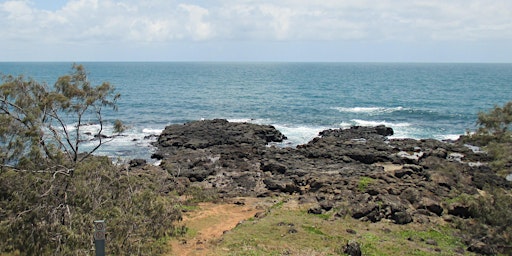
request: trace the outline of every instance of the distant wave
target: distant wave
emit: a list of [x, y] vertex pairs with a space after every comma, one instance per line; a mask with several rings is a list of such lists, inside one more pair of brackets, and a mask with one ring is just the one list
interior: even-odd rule
[[142, 131], [143, 133], [148, 134], [152, 134], [157, 135], [162, 133], [163, 129], [158, 129], [148, 128], [144, 128]]
[[[357, 119], [352, 119], [351, 122], [351, 124], [361, 126], [373, 126], [384, 125], [390, 127], [407, 127], [411, 126], [411, 124], [406, 122], [398, 123], [393, 123], [385, 121], [373, 121]], [[342, 123], [341, 125], [346, 125], [346, 123]]]
[[390, 113], [398, 111], [402, 111], [406, 109], [405, 108], [400, 106], [398, 107], [387, 108], [385, 107], [334, 107], [333, 109], [340, 111], [338, 112], [349, 113], [358, 113], [375, 114], [386, 113]]

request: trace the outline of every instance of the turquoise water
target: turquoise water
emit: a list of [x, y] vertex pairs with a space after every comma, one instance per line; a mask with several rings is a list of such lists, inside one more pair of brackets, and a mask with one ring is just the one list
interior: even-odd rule
[[[101, 153], [121, 157], [147, 157], [151, 154], [150, 139], [144, 139], [145, 136], [158, 134], [166, 125], [194, 120], [217, 118], [274, 125], [290, 138], [285, 144], [291, 146], [307, 142], [323, 129], [346, 127], [353, 125], [388, 125], [396, 131], [394, 137], [449, 139], [457, 137], [468, 129], [475, 129], [475, 122], [477, 113], [512, 100], [512, 64], [416, 64], [394, 63], [143, 63], [82, 63], [90, 73], [89, 78], [96, 84], [107, 81], [114, 85], [121, 94], [118, 113], [106, 113], [109, 120], [120, 119], [130, 126], [124, 137], [120, 137], [105, 147]], [[72, 63], [0, 63], [0, 74], [21, 74], [52, 85], [59, 76], [70, 72]]]

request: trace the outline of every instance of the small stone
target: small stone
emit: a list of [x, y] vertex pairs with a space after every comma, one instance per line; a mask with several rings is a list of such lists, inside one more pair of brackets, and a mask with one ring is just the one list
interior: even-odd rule
[[438, 245], [437, 241], [436, 241], [432, 239], [427, 239], [425, 242], [426, 244], [436, 246]]
[[264, 218], [266, 216], [266, 212], [264, 211], [259, 211], [261, 212], [257, 212], [254, 216], [254, 218], [259, 219]]
[[346, 232], [350, 234], [357, 234], [357, 232], [355, 230], [351, 229], [346, 229]]
[[343, 252], [348, 255], [351, 256], [361, 256], [362, 254], [361, 249], [359, 243], [355, 242], [348, 242], [346, 246], [344, 248]]
[[308, 213], [311, 214], [322, 214], [322, 208], [320, 206], [316, 206], [314, 207], [313, 207], [309, 209], [308, 208]]
[[297, 229], [293, 228], [289, 228], [291, 229], [288, 229], [288, 233], [291, 234], [297, 233], [298, 232]]

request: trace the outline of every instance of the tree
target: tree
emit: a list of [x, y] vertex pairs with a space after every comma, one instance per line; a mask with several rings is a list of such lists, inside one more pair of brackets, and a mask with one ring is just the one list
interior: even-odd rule
[[[103, 108], [108, 107], [117, 110], [116, 103], [120, 96], [108, 82], [104, 82], [100, 85], [93, 86], [88, 79], [84, 66], [73, 64], [71, 74], [59, 77], [53, 88], [49, 88], [46, 84], [38, 82], [32, 79], [26, 79], [22, 76], [15, 77], [10, 75], [2, 77], [3, 83], [0, 87], [0, 160], [2, 165], [10, 164], [27, 169], [36, 169], [67, 165], [73, 166], [87, 158], [105, 143], [107, 142], [102, 134], [105, 125], [102, 114]], [[100, 126], [94, 135], [97, 140], [95, 146], [86, 150], [82, 150], [81, 146], [84, 141], [81, 131], [85, 118], [92, 120]], [[121, 133], [124, 125], [116, 120], [115, 133]]]
[[504, 140], [509, 140], [511, 136], [512, 112], [512, 100], [502, 107], [496, 106], [488, 112], [480, 112], [478, 115], [477, 125], [479, 126], [477, 133], [478, 135], [491, 136], [495, 139], [499, 141]]
[[[181, 217], [176, 197], [167, 194], [171, 187], [169, 174], [155, 167], [152, 171], [125, 171], [105, 157], [91, 155], [110, 139], [103, 136], [105, 124], [102, 113], [106, 107], [116, 110], [119, 96], [108, 82], [93, 86], [87, 77], [87, 73], [83, 65], [73, 65], [71, 74], [59, 77], [53, 88], [22, 76], [4, 76], [0, 89], [0, 233], [0, 254], [17, 255], [90, 255], [92, 220], [105, 219], [108, 223], [109, 254], [118, 255], [154, 255], [162, 252], [167, 248], [166, 237], [182, 233], [186, 229], [173, 226]], [[92, 122], [99, 128], [91, 134], [95, 137], [93, 147], [83, 147], [84, 138], [83, 126]], [[123, 123], [117, 120], [113, 124], [115, 134], [123, 130]]]
[[512, 156], [510, 153], [512, 150], [512, 100], [502, 106], [503, 107], [497, 106], [487, 112], [479, 112], [478, 117], [477, 124], [479, 127], [475, 133], [467, 138], [468, 142], [477, 145], [482, 146], [492, 158], [490, 165], [495, 172], [504, 176], [511, 174], [512, 160]]

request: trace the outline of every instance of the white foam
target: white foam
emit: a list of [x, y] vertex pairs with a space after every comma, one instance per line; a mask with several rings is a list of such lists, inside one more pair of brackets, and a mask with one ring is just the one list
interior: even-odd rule
[[404, 108], [400, 106], [398, 107], [387, 108], [385, 107], [335, 107], [334, 109], [338, 110], [339, 112], [352, 113], [361, 113], [374, 114], [385, 113], [389, 113], [397, 111], [400, 111], [404, 109]]
[[340, 128], [345, 129], [347, 129], [355, 125], [353, 124], [355, 123], [347, 122], [341, 122], [340, 124]]
[[296, 126], [278, 125], [274, 125], [276, 129], [285, 135], [289, 139], [284, 143], [294, 146], [307, 143], [314, 138], [318, 136], [319, 132], [331, 128], [329, 127], [322, 127], [320, 126], [316, 127], [310, 126]]
[[458, 140], [461, 135], [459, 134], [445, 134], [447, 135], [443, 135], [435, 136], [436, 139], [445, 140]]
[[158, 135], [162, 133], [163, 129], [157, 129], [149, 128], [145, 128], [141, 131], [145, 134], [147, 134]]
[[405, 123], [393, 123], [385, 121], [372, 121], [357, 119], [352, 119], [351, 122], [352, 122], [356, 125], [361, 126], [369, 126], [373, 127], [375, 126], [384, 125], [392, 128], [397, 127], [408, 127], [412, 125], [409, 123], [403, 122]]
[[243, 123], [256, 123], [256, 120], [254, 119], [244, 118], [246, 119], [242, 118], [238, 118], [240, 119], [226, 119], [230, 122]]

